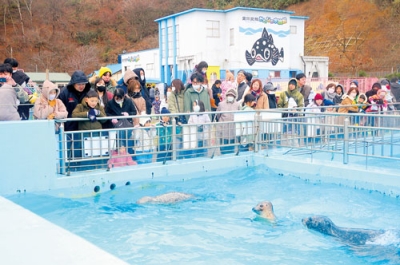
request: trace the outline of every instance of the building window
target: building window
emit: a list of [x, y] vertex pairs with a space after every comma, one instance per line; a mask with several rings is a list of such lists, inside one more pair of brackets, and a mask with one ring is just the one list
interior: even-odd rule
[[208, 20], [207, 19], [206, 24], [207, 37], [219, 38], [220, 36], [220, 23], [221, 22], [212, 20]]
[[297, 34], [297, 26], [290, 26], [290, 34]]
[[232, 27], [230, 30], [230, 46], [234, 46], [234, 30]]
[[154, 68], [154, 63], [148, 63], [150, 64], [146, 64], [146, 70], [153, 70]]

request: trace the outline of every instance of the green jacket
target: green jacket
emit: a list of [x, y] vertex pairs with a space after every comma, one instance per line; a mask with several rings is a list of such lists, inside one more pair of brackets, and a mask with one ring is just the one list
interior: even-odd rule
[[184, 110], [182, 110], [186, 113], [188, 113], [192, 112], [192, 108], [194, 100], [200, 100], [204, 103], [205, 109], [206, 113], [207, 112], [211, 111], [210, 98], [207, 88], [204, 87], [202, 91], [199, 93], [195, 91], [191, 85], [186, 89], [186, 90], [184, 94]]
[[304, 107], [304, 99], [303, 95], [299, 92], [298, 86], [296, 86], [296, 88], [290, 92], [289, 87], [287, 91], [282, 91], [279, 96], [278, 102], [277, 103], [277, 107], [280, 108], [288, 108], [288, 102], [289, 98], [286, 96], [288, 95], [294, 99], [297, 105], [297, 107]]
[[[88, 120], [86, 121], [79, 121], [78, 124], [78, 129], [81, 130], [95, 130], [102, 129], [102, 127], [101, 123], [104, 123], [108, 120], [102, 120], [100, 121], [98, 120], [94, 122], [90, 121], [88, 117], [88, 113], [90, 109], [87, 104], [83, 99], [81, 103], [77, 105], [72, 114], [72, 118], [85, 118]], [[96, 117], [106, 117], [106, 115], [103, 107], [98, 103], [95, 109], [100, 110], [100, 114]]]

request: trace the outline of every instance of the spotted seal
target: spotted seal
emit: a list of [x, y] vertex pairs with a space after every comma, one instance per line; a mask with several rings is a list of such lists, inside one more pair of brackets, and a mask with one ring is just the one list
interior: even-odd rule
[[352, 245], [365, 245], [367, 241], [372, 242], [376, 237], [385, 233], [385, 230], [360, 229], [356, 228], [349, 228], [339, 227], [334, 224], [328, 217], [324, 216], [314, 216], [310, 217], [302, 218], [302, 223], [309, 229], [311, 229], [326, 235], [332, 236]]
[[145, 196], [141, 198], [136, 202], [137, 204], [152, 203], [167, 204], [172, 203], [176, 203], [182, 201], [187, 200], [193, 197], [195, 197], [191, 194], [184, 193], [178, 192], [170, 192], [156, 196]]
[[252, 211], [259, 215], [259, 216], [268, 220], [272, 222], [274, 222], [276, 221], [276, 217], [273, 211], [273, 206], [271, 202], [267, 201], [265, 201], [258, 203], [256, 206], [252, 208]]

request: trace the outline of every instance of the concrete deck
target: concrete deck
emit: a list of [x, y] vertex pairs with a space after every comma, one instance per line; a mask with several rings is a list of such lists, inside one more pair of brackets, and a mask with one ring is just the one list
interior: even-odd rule
[[1, 264], [18, 265], [34, 264], [49, 265], [72, 265], [101, 264], [126, 265], [127, 263], [108, 253], [92, 244], [80, 237], [40, 217], [3, 197], [0, 197], [0, 232], [1, 238], [0, 242], [1, 256]]

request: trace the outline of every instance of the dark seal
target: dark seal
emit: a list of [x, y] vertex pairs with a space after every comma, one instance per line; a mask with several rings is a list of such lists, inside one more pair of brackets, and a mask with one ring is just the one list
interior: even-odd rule
[[304, 218], [303, 217], [302, 222], [307, 228], [314, 230], [323, 234], [335, 237], [345, 242], [352, 245], [365, 245], [367, 241], [372, 242], [376, 237], [385, 233], [385, 230], [360, 229], [356, 228], [349, 228], [339, 227], [334, 224], [328, 217], [324, 216], [314, 216], [310, 217]]

